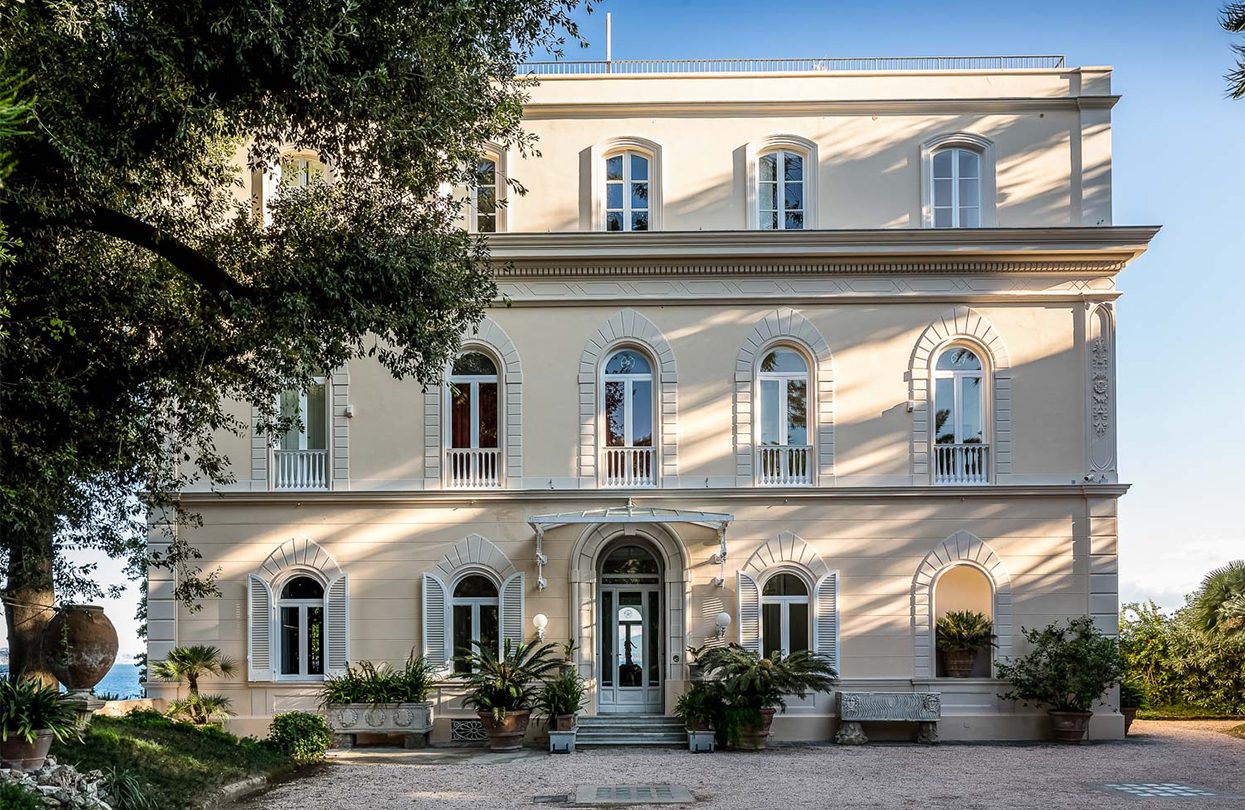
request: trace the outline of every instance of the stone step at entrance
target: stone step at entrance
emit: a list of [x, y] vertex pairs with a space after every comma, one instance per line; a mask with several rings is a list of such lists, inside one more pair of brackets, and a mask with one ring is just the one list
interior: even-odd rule
[[579, 718], [576, 746], [685, 746], [687, 742], [686, 732], [682, 723], [675, 717], [660, 715], [599, 715]]

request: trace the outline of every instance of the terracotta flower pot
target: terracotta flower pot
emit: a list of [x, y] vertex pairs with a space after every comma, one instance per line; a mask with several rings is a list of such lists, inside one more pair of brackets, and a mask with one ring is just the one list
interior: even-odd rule
[[776, 709], [772, 708], [764, 708], [759, 711], [760, 724], [756, 726], [746, 726], [741, 729], [738, 749], [756, 751], [765, 750], [767, 743]]
[[54, 736], [52, 730], [38, 730], [35, 742], [29, 743], [22, 737], [12, 736], [6, 741], [0, 742], [0, 760], [4, 765], [18, 770], [31, 771], [42, 768], [48, 755]]
[[42, 641], [48, 666], [62, 684], [71, 691], [89, 691], [104, 678], [115, 662], [118, 650], [118, 637], [114, 627], [99, 605], [63, 605], [45, 628]]
[[1092, 712], [1080, 712], [1058, 711], [1051, 710], [1047, 713], [1051, 717], [1055, 740], [1062, 743], [1081, 744], [1087, 742], [1087, 734], [1089, 721], [1092, 716]]
[[948, 676], [956, 678], [966, 678], [971, 677], [976, 661], [978, 653], [976, 650], [946, 650], [942, 652], [944, 668]]
[[550, 730], [555, 731], [571, 731], [576, 729], [576, 715], [572, 714], [567, 715], [559, 715], [552, 718], [550, 725]]
[[521, 750], [526, 731], [530, 718], [530, 710], [509, 711], [501, 721], [496, 721], [491, 713], [481, 712], [479, 716], [489, 737], [490, 750], [496, 752]]
[[1136, 717], [1138, 711], [1138, 707], [1121, 707], [1120, 711], [1124, 718], [1125, 726], [1125, 734], [1127, 735], [1132, 724]]

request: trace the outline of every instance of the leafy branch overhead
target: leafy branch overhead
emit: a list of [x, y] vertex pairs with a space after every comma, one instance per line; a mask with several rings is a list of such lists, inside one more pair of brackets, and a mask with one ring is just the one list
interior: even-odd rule
[[[524, 58], [579, 40], [572, 13], [594, 0], [347, 0], [343, 2], [127, 0], [123, 3], [32, 0], [0, 6], [0, 152], [11, 170], [0, 191], [0, 224], [8, 233], [0, 302], [4, 386], [0, 386], [0, 534], [11, 641], [20, 670], [27, 642], [12, 624], [32, 627], [50, 604], [54, 578], [61, 591], [96, 592], [90, 569], [67, 565], [67, 551], [86, 547], [129, 559], [137, 575], [147, 567], [146, 508], [164, 505], [170, 527], [187, 520], [173, 494], [191, 481], [230, 484], [230, 463], [216, 444], [222, 433], [250, 430], [249, 412], [226, 402], [255, 403], [268, 431], [281, 429], [273, 404], [280, 392], [360, 357], [374, 357], [394, 376], [431, 383], [495, 294], [485, 245], [459, 227], [461, 200], [445, 191], [467, 185], [486, 141], [525, 151], [535, 148], [520, 126], [526, 81], [515, 73]], [[252, 191], [289, 151], [315, 155], [329, 167], [334, 180], [287, 187], [261, 211]], [[198, 576], [195, 552], [174, 534], [164, 563], [178, 569], [181, 597], [211, 593], [210, 577]]]

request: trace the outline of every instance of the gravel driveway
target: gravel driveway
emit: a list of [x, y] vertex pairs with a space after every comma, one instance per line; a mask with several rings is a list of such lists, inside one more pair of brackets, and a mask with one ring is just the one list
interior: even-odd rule
[[[696, 808], [745, 808], [749, 810], [838, 807], [1046, 808], [1165, 807], [1245, 808], [1245, 741], [1222, 733], [1231, 722], [1136, 722], [1129, 740], [1078, 747], [1049, 745], [943, 744], [937, 747], [873, 744], [862, 747], [798, 746], [762, 753], [691, 754], [677, 750], [595, 749], [561, 757], [533, 751], [514, 755], [496, 755], [441, 749], [417, 752], [359, 750], [335, 754], [331, 763], [312, 776], [283, 784], [238, 806], [251, 810], [406, 809], [485, 810], [537, 807], [575, 807], [566, 798], [580, 784], [676, 784], [688, 787], [697, 799]], [[1104, 788], [1105, 783], [1160, 783], [1175, 782], [1217, 792], [1217, 798], [1137, 798]]]

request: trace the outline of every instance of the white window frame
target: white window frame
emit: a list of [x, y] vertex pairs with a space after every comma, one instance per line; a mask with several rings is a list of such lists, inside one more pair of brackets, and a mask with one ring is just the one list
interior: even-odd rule
[[[488, 144], [480, 155], [478, 160], [491, 160], [495, 167], [494, 181], [495, 185], [495, 233], [503, 233], [508, 231], [509, 186], [507, 182], [508, 172], [508, 151], [495, 144]], [[481, 233], [478, 228], [477, 187], [473, 185], [468, 191], [468, 214], [467, 231], [473, 233]]]
[[[274, 630], [276, 659], [273, 679], [277, 681], [323, 681], [325, 674], [309, 674], [309, 648], [307, 636], [309, 608], [317, 607], [321, 608], [321, 636], [324, 649], [322, 656], [322, 669], [328, 669], [327, 658], [328, 641], [327, 637], [328, 587], [323, 578], [308, 571], [295, 570], [278, 582], [274, 590], [277, 596], [274, 620]], [[298, 608], [299, 661], [296, 673], [284, 674], [284, 646], [282, 642], [283, 612], [286, 607]], [[310, 579], [321, 585], [323, 595], [321, 599], [286, 599], [279, 596], [291, 581], [304, 577]]]
[[[933, 158], [936, 153], [953, 148], [963, 149], [977, 153], [979, 159], [980, 227], [994, 227], [998, 226], [997, 211], [997, 185], [996, 152], [994, 143], [988, 139], [972, 133], [956, 132], [932, 137], [919, 146], [919, 160], [921, 168], [921, 223], [924, 228], [934, 229], [933, 186]], [[958, 185], [953, 181], [954, 194], [958, 199]], [[954, 221], [958, 222], [958, 208], [954, 212]], [[958, 163], [953, 161], [954, 170], [958, 175]]]
[[[610, 152], [603, 157], [602, 173], [605, 184], [605, 193], [602, 203], [604, 207], [603, 229], [611, 233], [647, 232], [653, 230], [652, 221], [653, 160], [647, 153], [636, 149], [626, 149]], [[632, 208], [632, 183], [645, 183], [649, 189], [646, 195], [647, 207], [640, 209]], [[632, 175], [632, 165], [634, 156], [646, 161], [648, 167], [647, 180], [633, 180]], [[614, 158], [620, 158], [622, 167], [622, 179], [618, 181], [610, 181], [606, 164]], [[622, 185], [622, 208], [610, 208], [608, 190], [611, 185]], [[633, 227], [633, 214], [642, 212], [647, 215], [649, 227], [644, 231], [636, 231]], [[608, 231], [609, 214], [620, 213], [624, 227], [619, 231]]]
[[[656, 411], [657, 389], [656, 376], [652, 370], [655, 366], [655, 361], [646, 351], [630, 346], [622, 346], [610, 351], [601, 367], [601, 377], [598, 409], [602, 419], [601, 446], [602, 450], [614, 447], [638, 447], [634, 443], [634, 407], [632, 401], [633, 386], [635, 382], [649, 381], [652, 440], [648, 447], [655, 452], [660, 440]], [[623, 421], [624, 445], [608, 445], [608, 418], [606, 389], [609, 382], [625, 382], [623, 401]], [[613, 357], [620, 353], [628, 351], [634, 352], [645, 358], [649, 365], [650, 371], [646, 373], [609, 373], [605, 370]]]
[[[783, 568], [768, 572], [765, 578], [759, 583], [761, 619], [760, 626], [760, 639], [762, 655], [766, 647], [764, 609], [765, 605], [778, 605], [780, 609], [780, 653], [785, 657], [791, 653], [791, 626], [790, 605], [795, 604], [803, 604], [807, 607], [806, 649], [813, 650], [815, 646], [814, 632], [815, 610], [813, 599], [813, 588], [805, 577], [793, 570]], [[792, 575], [803, 584], [807, 592], [804, 596], [783, 595], [766, 595], [764, 591], [767, 584], [774, 578], [784, 574]]]
[[[636, 136], [622, 136], [608, 139], [592, 146], [588, 151], [588, 173], [586, 189], [581, 191], [580, 225], [583, 230], [606, 232], [606, 185], [605, 159], [627, 151], [636, 152], [649, 159], [649, 231], [661, 231], [664, 224], [664, 193], [666, 178], [662, 146], [659, 142]], [[634, 233], [632, 230], [612, 233]]]
[[[310, 379], [312, 384], [323, 385], [325, 392], [325, 449], [327, 453], [331, 448], [332, 440], [332, 394], [331, 385], [327, 377], [315, 376]], [[298, 390], [299, 426], [299, 445], [297, 450], [307, 450], [309, 436], [306, 416], [309, 412], [307, 389], [303, 388]], [[279, 418], [281, 414], [281, 393], [276, 398], [276, 409]], [[276, 449], [281, 449], [280, 440], [284, 434], [278, 437]]]
[[[954, 444], [966, 444], [962, 435], [962, 421], [958, 417], [962, 413], [963, 389], [963, 380], [974, 378], [981, 380], [978, 390], [979, 407], [982, 429], [979, 444], [989, 445], [989, 367], [979, 348], [959, 343], [953, 343], [941, 347], [935, 356], [933, 367], [933, 383], [931, 390], [933, 403], [932, 414], [936, 417], [938, 410], [938, 400], [937, 381], [941, 379], [952, 379], [952, 412], [949, 416], [953, 423]], [[951, 370], [939, 369], [938, 364], [944, 354], [957, 350], [966, 350], [972, 352], [978, 361], [981, 369], [973, 370]], [[934, 423], [931, 428], [932, 441], [937, 446], [938, 430]]]
[[[815, 432], [812, 422], [812, 414], [813, 398], [811, 365], [805, 352], [793, 346], [785, 344], [777, 344], [768, 347], [759, 353], [757, 364], [756, 384], [757, 420], [754, 440], [757, 447], [789, 447], [789, 429], [784, 408], [778, 421], [780, 440], [779, 445], [765, 445], [762, 440], [762, 434], [765, 418], [765, 402], [762, 392], [762, 382], [767, 381], [778, 381], [778, 398], [780, 407], [787, 402], [787, 385], [790, 380], [804, 381], [806, 399], [805, 426], [807, 445], [800, 446], [812, 446]], [[772, 352], [781, 349], [789, 350], [799, 355], [805, 364], [805, 372], [767, 372], [760, 369], [765, 357]]]
[[[788, 148], [767, 149], [758, 156], [756, 199], [757, 230], [807, 230], [807, 216], [808, 188], [807, 184], [808, 160], [804, 150]], [[785, 206], [786, 190], [788, 182], [785, 177], [785, 163], [788, 155], [798, 157], [802, 163], [802, 178], [799, 182], [801, 190], [801, 207], [797, 210], [802, 216], [804, 224], [799, 228], [788, 228], [785, 223], [785, 217], [789, 210]], [[774, 156], [776, 161], [775, 174], [776, 195], [775, 199], [776, 209], [772, 212], [767, 209], [764, 213], [776, 213], [776, 227], [772, 229], [761, 227], [762, 208], [762, 196], [760, 192], [761, 185], [769, 181], [762, 180], [759, 168], [760, 161], [769, 156]]]
[[[459, 654], [459, 648], [455, 645], [454, 632], [454, 616], [456, 607], [471, 607], [471, 651], [475, 651], [474, 645], [481, 640], [481, 608], [487, 606], [497, 607], [498, 619], [497, 633], [498, 647], [494, 652], [500, 657], [504, 643], [504, 618], [502, 614], [501, 597], [502, 584], [493, 576], [479, 569], [469, 569], [454, 579], [450, 585], [448, 597], [449, 611], [447, 632], [449, 636], [451, 658], [450, 663], [451, 672], [454, 668], [454, 662]], [[492, 583], [498, 595], [494, 597], [458, 597], [454, 595], [459, 585], [467, 579], [478, 575]]]
[[745, 227], [750, 230], [759, 230], [759, 160], [762, 155], [781, 151], [799, 154], [804, 160], [804, 230], [814, 230], [821, 227], [818, 208], [820, 167], [818, 144], [814, 141], [797, 135], [784, 134], [770, 136], [745, 145], [745, 162], [746, 166], [744, 195], [745, 207]]
[[[941, 154], [948, 154], [951, 159], [951, 176], [947, 178], [940, 178], [932, 174], [931, 203], [936, 228], [958, 228], [981, 227], [982, 215], [982, 163], [981, 154], [977, 150], [959, 146], [948, 146], [936, 150], [931, 157], [931, 173], [937, 170], [933, 168]], [[961, 199], [961, 182], [965, 180], [976, 180], [977, 205], [964, 205]], [[947, 206], [939, 206], [936, 194], [937, 184], [939, 179], [950, 180], [951, 198]], [[976, 161], [977, 176], [972, 178], [961, 177], [961, 155], [967, 155]], [[936, 225], [939, 208], [950, 210], [952, 224], [945, 226]], [[974, 226], [966, 225], [962, 220], [965, 209], [976, 209], [978, 225]]]
[[[446, 449], [480, 449], [480, 404], [479, 387], [481, 383], [494, 383], [497, 387], [497, 448], [487, 448], [501, 450], [504, 446], [503, 426], [504, 420], [504, 393], [500, 371], [500, 365], [492, 354], [475, 347], [464, 348], [456, 357], [455, 360], [469, 353], [481, 354], [489, 359], [499, 373], [492, 375], [448, 375], [443, 389], [444, 437], [444, 445]], [[455, 447], [453, 443], [453, 399], [452, 388], [456, 385], [468, 385], [470, 389], [471, 414], [470, 437], [470, 444], [463, 448]]]

